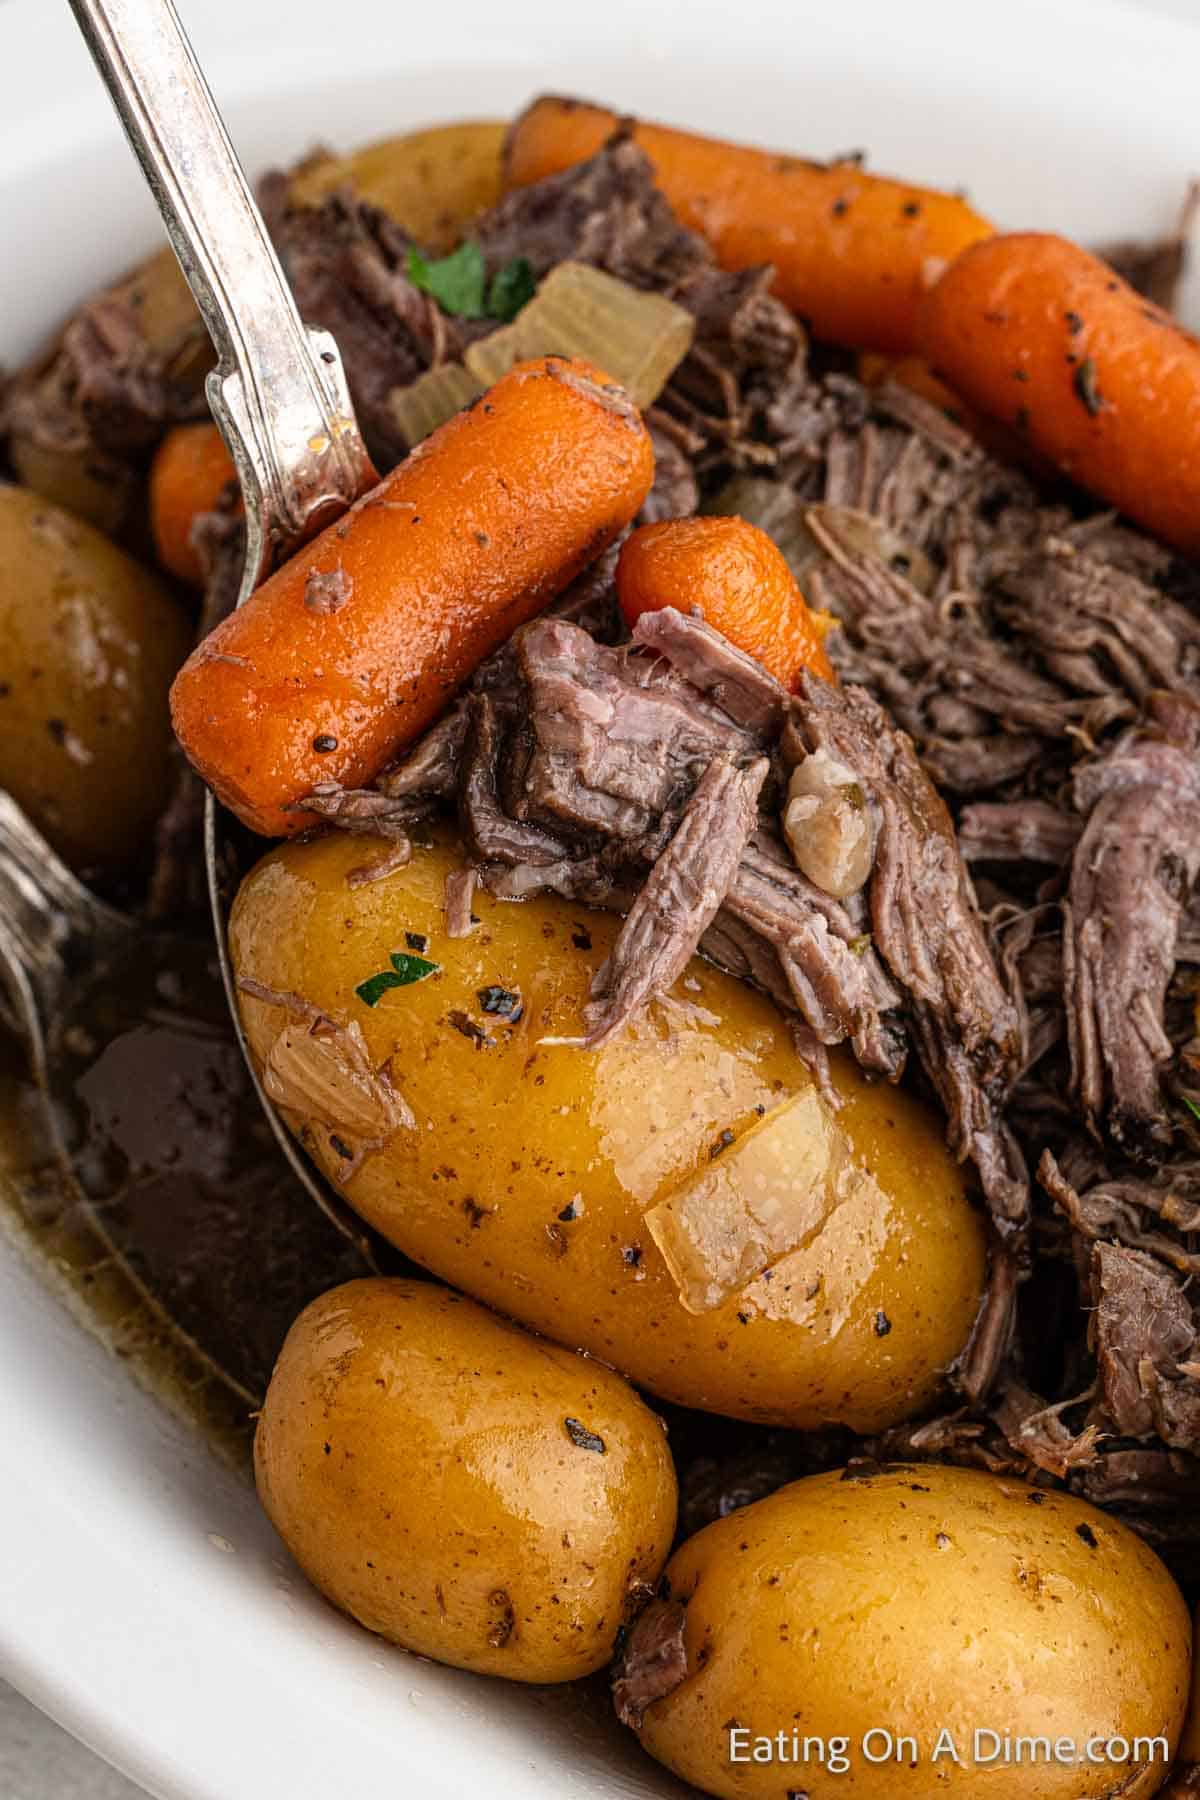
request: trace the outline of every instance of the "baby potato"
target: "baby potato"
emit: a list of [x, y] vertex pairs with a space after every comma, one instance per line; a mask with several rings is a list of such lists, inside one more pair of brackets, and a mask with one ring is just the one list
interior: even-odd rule
[[166, 798], [170, 774], [167, 694], [171, 678], [188, 651], [191, 632], [183, 612], [156, 578], [84, 522], [22, 488], [0, 485], [0, 781], [65, 860], [82, 873], [111, 872], [135, 857]]
[[343, 156], [315, 158], [300, 169], [291, 180], [290, 197], [294, 204], [315, 206], [341, 186], [348, 186], [362, 199], [380, 208], [425, 248], [444, 251], [454, 247], [477, 218], [500, 199], [502, 191], [501, 156], [507, 125], [503, 122], [475, 121], [440, 126], [383, 140]]
[[368, 1278], [341, 1286], [314, 1301], [293, 1325], [280, 1354], [257, 1427], [254, 1464], [261, 1502], [300, 1566], [330, 1600], [369, 1629], [410, 1650], [476, 1672], [538, 1683], [568, 1681], [591, 1673], [608, 1662], [619, 1627], [662, 1570], [675, 1528], [677, 1485], [662, 1423], [612, 1370], [526, 1334], [457, 1294], [429, 1282]]
[[582, 1006], [620, 922], [548, 896], [508, 904], [477, 893], [477, 926], [462, 940], [445, 935], [444, 886], [462, 856], [444, 832], [388, 880], [351, 888], [346, 877], [389, 847], [340, 834], [279, 846], [247, 876], [232, 913], [230, 939], [249, 1044], [268, 1090], [321, 1168], [376, 1230], [442, 1279], [557, 1341], [601, 1357], [653, 1393], [695, 1408], [804, 1429], [835, 1422], [874, 1431], [931, 1402], [974, 1321], [986, 1270], [983, 1229], [943, 1140], [941, 1121], [904, 1091], [866, 1084], [849, 1059], [835, 1059], [835, 1079], [846, 1104], [836, 1116], [821, 1100], [778, 1011], [750, 988], [696, 959], [669, 1000], [597, 1052], [577, 1048]]
[[[1023, 1800], [1076, 1800], [1115, 1795], [1137, 1800], [1161, 1786], [1187, 1701], [1191, 1630], [1184, 1600], [1164, 1565], [1122, 1524], [1073, 1497], [973, 1471], [930, 1465], [889, 1466], [806, 1478], [705, 1528], [675, 1552], [664, 1577], [687, 1660], [674, 1689], [648, 1704], [639, 1734], [646, 1750], [688, 1781], [727, 1800], [777, 1800], [789, 1790], [816, 1800], [913, 1800], [1020, 1794]], [[651, 1632], [673, 1626], [660, 1601], [633, 1629], [627, 1673]], [[754, 1760], [754, 1743], [775, 1737], [774, 1755]]]

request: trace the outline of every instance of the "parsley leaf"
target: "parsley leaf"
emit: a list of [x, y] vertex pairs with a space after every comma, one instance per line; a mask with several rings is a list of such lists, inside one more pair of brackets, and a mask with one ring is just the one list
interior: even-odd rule
[[478, 244], [468, 240], [442, 259], [428, 260], [414, 247], [408, 252], [407, 274], [413, 285], [432, 296], [447, 314], [470, 319], [492, 318], [504, 322], [510, 322], [535, 294], [536, 282], [530, 263], [523, 257], [518, 257], [497, 271], [488, 284], [483, 254]]
[[440, 965], [423, 957], [405, 952], [392, 952], [390, 958], [391, 968], [372, 975], [355, 989], [356, 996], [370, 1007], [375, 1007], [386, 991], [414, 984], [440, 969]]
[[510, 263], [499, 269], [490, 284], [487, 297], [487, 313], [489, 317], [509, 323], [533, 297], [536, 290], [536, 282], [531, 265], [525, 257], [518, 257]]
[[414, 247], [409, 249], [407, 273], [414, 286], [431, 295], [447, 313], [476, 320], [485, 316], [485, 267], [482, 253], [478, 245], [468, 240], [446, 257], [428, 262]]
[[1198, 1121], [1200, 1119], [1200, 1107], [1186, 1095], [1181, 1095], [1180, 1097], [1185, 1105]]

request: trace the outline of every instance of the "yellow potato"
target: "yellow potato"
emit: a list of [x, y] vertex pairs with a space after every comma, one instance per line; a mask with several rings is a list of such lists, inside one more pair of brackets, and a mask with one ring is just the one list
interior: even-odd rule
[[[1183, 1598], [1158, 1557], [1123, 1525], [1073, 1497], [974, 1472], [929, 1465], [892, 1466], [866, 1478], [829, 1474], [803, 1480], [706, 1528], [683, 1545], [668, 1565], [663, 1588], [685, 1605], [682, 1621], [686, 1666], [681, 1685], [648, 1706], [641, 1729], [643, 1747], [685, 1779], [727, 1800], [779, 1800], [790, 1791], [817, 1800], [1087, 1800], [1105, 1795], [1140, 1800], [1160, 1787], [1178, 1735], [1188, 1690], [1191, 1628]], [[755, 1744], [780, 1733], [769, 1758], [754, 1760]]]
[[[970, 1331], [984, 1279], [983, 1229], [943, 1142], [941, 1121], [904, 1092], [866, 1084], [848, 1059], [836, 1059], [836, 1080], [847, 1103], [835, 1120], [821, 1104], [779, 1013], [758, 993], [696, 960], [671, 1002], [597, 1053], [549, 1040], [577, 1035], [590, 981], [612, 943], [619, 922], [549, 897], [511, 904], [476, 895], [477, 930], [455, 942], [444, 932], [444, 882], [461, 859], [447, 835], [388, 880], [352, 890], [347, 874], [387, 850], [384, 844], [335, 835], [277, 848], [246, 878], [231, 919], [231, 947], [238, 974], [278, 995], [294, 994], [362, 1035], [357, 1045], [295, 1008], [243, 993], [242, 1012], [252, 1051], [289, 1123], [360, 1214], [407, 1254], [462, 1290], [555, 1339], [604, 1358], [650, 1391], [694, 1408], [804, 1428], [834, 1421], [873, 1431], [927, 1406]], [[439, 968], [367, 1006], [355, 989], [416, 943]], [[769, 1147], [783, 1145], [796, 1177], [772, 1187]], [[504, 1004], [490, 988], [520, 995], [519, 1020], [484, 1008]], [[403, 1127], [384, 1071], [413, 1112], [413, 1129]], [[765, 1181], [761, 1240], [750, 1204]]]
[[281, 1351], [257, 1427], [254, 1462], [261, 1502], [300, 1565], [327, 1597], [367, 1627], [408, 1649], [475, 1672], [534, 1682], [568, 1681], [591, 1673], [609, 1661], [617, 1631], [662, 1570], [676, 1525], [676, 1482], [662, 1423], [612, 1370], [531, 1337], [458, 1295], [427, 1282], [378, 1279], [349, 1282], [314, 1301], [293, 1326]]
[[343, 184], [386, 213], [425, 248], [444, 251], [458, 243], [473, 222], [502, 196], [501, 152], [508, 125], [502, 122], [473, 121], [440, 126], [383, 140], [343, 156], [314, 159], [294, 175], [289, 194], [295, 204], [315, 205]]
[[81, 872], [115, 870], [138, 854], [166, 798], [169, 780], [167, 687], [190, 646], [191, 630], [181, 609], [157, 580], [99, 533], [68, 513], [17, 487], [0, 485], [0, 782], [64, 858]]

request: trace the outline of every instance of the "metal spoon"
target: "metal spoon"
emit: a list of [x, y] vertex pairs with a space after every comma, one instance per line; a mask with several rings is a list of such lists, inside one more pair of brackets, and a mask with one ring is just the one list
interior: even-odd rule
[[[246, 179], [171, 0], [69, 0], [76, 18], [165, 221], [166, 230], [217, 350], [218, 365], [206, 380], [209, 404], [236, 466], [244, 497], [247, 529], [246, 556], [237, 604], [243, 604], [267, 570], [340, 514], [379, 480], [357, 426], [338, 348], [332, 334], [303, 325]], [[209, 794], [205, 814], [205, 857], [221, 970], [238, 1040], [249, 1063], [226, 940], [231, 873], [240, 863], [228, 818]], [[360, 1244], [365, 1232], [300, 1151], [250, 1065], [262, 1107], [296, 1175], [322, 1210]]]

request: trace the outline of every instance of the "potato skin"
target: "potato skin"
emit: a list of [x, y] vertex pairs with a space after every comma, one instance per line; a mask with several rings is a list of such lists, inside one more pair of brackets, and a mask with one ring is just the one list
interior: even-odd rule
[[[1021, 1793], [1022, 1800], [1081, 1800], [1120, 1792], [1127, 1800], [1156, 1792], [1167, 1766], [1157, 1759], [1124, 1786], [1133, 1769], [1109, 1762], [973, 1766], [972, 1739], [977, 1726], [1016, 1736], [1072, 1737], [1082, 1746], [1093, 1736], [1167, 1736], [1173, 1751], [1188, 1694], [1191, 1628], [1183, 1597], [1158, 1557], [1122, 1524], [1073, 1497], [973, 1471], [914, 1463], [849, 1478], [836, 1472], [799, 1481], [699, 1532], [675, 1553], [663, 1579], [673, 1598], [685, 1602], [686, 1677], [680, 1686], [648, 1707], [640, 1739], [650, 1753], [707, 1792], [734, 1800], [777, 1800], [790, 1787], [818, 1800], [908, 1800]], [[729, 1721], [757, 1735], [847, 1736], [851, 1767], [833, 1775], [817, 1760], [729, 1765]], [[869, 1765], [859, 1751], [864, 1735], [877, 1727], [917, 1739], [919, 1760]], [[943, 1726], [954, 1734], [963, 1766], [930, 1757]]]
[[344, 185], [392, 218], [424, 248], [445, 252], [457, 244], [473, 222], [502, 197], [502, 149], [508, 125], [498, 121], [472, 121], [442, 125], [369, 144], [344, 156], [312, 159], [297, 171], [290, 184], [291, 203], [313, 207]]
[[109, 872], [135, 857], [166, 798], [170, 772], [167, 694], [172, 674], [187, 653], [191, 633], [183, 612], [157, 579], [91, 527], [38, 496], [14, 486], [0, 486], [0, 782], [64, 858], [80, 872]]
[[[313, 1302], [291, 1328], [273, 1374], [254, 1440], [256, 1479], [264, 1508], [307, 1575], [335, 1604], [390, 1641], [454, 1666], [523, 1682], [574, 1680], [604, 1665], [641, 1584], [655, 1582], [670, 1548], [676, 1517], [676, 1482], [663, 1425], [619, 1376], [601, 1365], [532, 1337], [461, 1296], [428, 1282], [368, 1278], [342, 1285]], [[593, 1434], [602, 1449], [573, 1441], [566, 1420]]]
[[[778, 1011], [750, 988], [696, 960], [676, 992], [681, 1004], [593, 1053], [543, 1040], [577, 1034], [590, 979], [612, 944], [618, 921], [547, 896], [516, 904], [476, 895], [477, 929], [458, 942], [444, 935], [444, 881], [461, 856], [447, 835], [388, 880], [351, 890], [345, 877], [387, 847], [338, 835], [277, 848], [247, 877], [234, 909], [229, 938], [238, 975], [304, 998], [362, 1029], [375, 1067], [387, 1063], [417, 1120], [343, 1183], [347, 1199], [378, 1231], [442, 1279], [560, 1342], [602, 1357], [656, 1395], [721, 1414], [805, 1428], [840, 1421], [861, 1430], [881, 1428], [927, 1405], [970, 1331], [984, 1279], [984, 1235], [934, 1116], [903, 1091], [865, 1084], [848, 1059], [834, 1059], [855, 1166], [872, 1173], [809, 1240], [710, 1312], [687, 1312], [643, 1217], [678, 1181], [710, 1166], [723, 1134], [756, 1123], [756, 1111], [813, 1085]], [[440, 972], [365, 1007], [354, 989], [406, 945], [408, 932], [424, 940]], [[260, 1068], [288, 1019], [283, 1008], [243, 994], [241, 1013]], [[340, 1163], [327, 1123], [284, 1109], [320, 1166], [335, 1181]], [[515, 1026], [482, 1010], [479, 994], [492, 985], [520, 992], [524, 1011]]]

